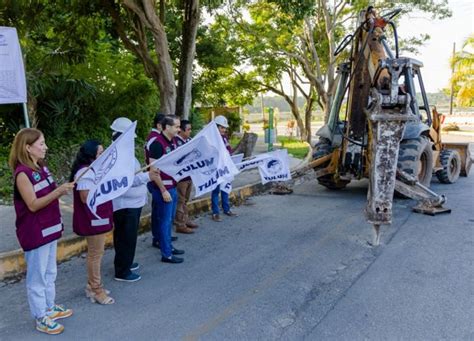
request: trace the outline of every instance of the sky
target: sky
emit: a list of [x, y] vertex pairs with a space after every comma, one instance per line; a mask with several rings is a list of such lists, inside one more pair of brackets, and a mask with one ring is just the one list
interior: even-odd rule
[[423, 62], [424, 66], [422, 70], [423, 80], [427, 92], [437, 92], [449, 86], [449, 79], [451, 75], [451, 68], [449, 64], [449, 60], [452, 55], [453, 43], [456, 43], [456, 51], [460, 50], [465, 39], [474, 32], [474, 0], [450, 0], [449, 5], [453, 13], [452, 17], [441, 20], [432, 20], [427, 17], [423, 18], [419, 15], [414, 14], [401, 19], [397, 28], [399, 37], [406, 38], [419, 32], [429, 34], [431, 38], [423, 47], [419, 48], [419, 53], [415, 54], [404, 53], [403, 55], [415, 58]]

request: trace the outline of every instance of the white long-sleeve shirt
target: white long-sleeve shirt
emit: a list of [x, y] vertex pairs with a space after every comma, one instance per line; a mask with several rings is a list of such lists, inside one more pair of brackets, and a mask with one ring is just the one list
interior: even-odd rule
[[[122, 195], [113, 200], [113, 210], [116, 211], [121, 209], [130, 208], [139, 208], [144, 206], [147, 202], [147, 191], [146, 184], [150, 181], [149, 173], [139, 172], [141, 173], [136, 174], [131, 188], [126, 192]], [[135, 158], [135, 169], [137, 172], [140, 168], [140, 162]]]

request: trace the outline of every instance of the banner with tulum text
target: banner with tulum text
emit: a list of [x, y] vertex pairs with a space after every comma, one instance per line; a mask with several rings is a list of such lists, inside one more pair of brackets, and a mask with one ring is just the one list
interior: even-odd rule
[[114, 199], [118, 197], [124, 193], [132, 186], [135, 174], [135, 143], [134, 138], [135, 136], [136, 122], [132, 122], [134, 123], [116, 139], [91, 165], [84, 177], [92, 180], [95, 186], [88, 191], [87, 204], [92, 213], [96, 215], [97, 207], [101, 204]]
[[189, 142], [168, 154], [153, 162], [153, 166], [164, 172], [178, 181], [189, 176], [191, 177], [195, 188], [195, 196], [197, 197], [211, 191], [227, 179], [232, 178], [239, 173], [225, 146], [215, 123], [211, 122], [204, 128]]

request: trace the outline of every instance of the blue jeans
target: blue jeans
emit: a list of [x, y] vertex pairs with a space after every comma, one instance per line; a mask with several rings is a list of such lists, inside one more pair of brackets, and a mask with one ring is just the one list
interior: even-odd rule
[[47, 310], [52, 308], [54, 306], [55, 296], [55, 283], [57, 271], [56, 259], [57, 245], [57, 240], [56, 240], [38, 248], [25, 252], [24, 255], [27, 266], [26, 279], [27, 295], [30, 308], [31, 314], [36, 319], [44, 317], [47, 313]]
[[[171, 234], [174, 217], [176, 212], [177, 196], [176, 188], [167, 189], [172, 198], [172, 202], [164, 202], [161, 191], [155, 187], [152, 192], [152, 214], [153, 214], [160, 219], [152, 220], [152, 232], [154, 241], [156, 241], [156, 236], [159, 242], [162, 256], [167, 258], [171, 257], [172, 253]], [[157, 222], [157, 227], [153, 224]]]
[[151, 183], [153, 182], [148, 182], [147, 184], [147, 188], [150, 194], [152, 194], [151, 211], [151, 226], [153, 241], [153, 243], [159, 243], [159, 233], [158, 235], [159, 227], [159, 216], [157, 204], [156, 200], [153, 199], [153, 192], [156, 187]]
[[219, 193], [220, 191], [222, 202], [222, 206], [224, 213], [228, 212], [230, 211], [229, 194], [225, 192], [220, 190], [220, 185], [219, 185], [212, 191], [211, 198], [211, 202], [212, 214], [219, 214]]

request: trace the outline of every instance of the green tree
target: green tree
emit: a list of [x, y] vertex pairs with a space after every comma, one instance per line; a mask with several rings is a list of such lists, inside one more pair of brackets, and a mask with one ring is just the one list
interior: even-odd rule
[[[307, 100], [305, 118], [306, 123], [310, 122], [312, 106], [316, 103], [323, 109], [327, 118], [336, 85], [336, 76], [335, 71], [338, 63], [348, 58], [348, 50], [338, 56], [334, 55], [337, 44], [343, 39], [345, 32], [354, 32], [358, 13], [369, 5], [369, 1], [349, 1], [329, 2], [320, 0], [310, 1], [255, 0], [237, 2], [229, 7], [223, 19], [217, 19], [213, 31], [225, 30], [225, 51], [236, 51], [238, 62], [232, 66], [232, 73], [228, 65], [225, 69], [229, 78], [233, 73], [252, 81], [246, 82], [251, 86], [259, 85], [259, 91], [271, 91], [284, 97], [289, 104], [301, 130], [306, 133], [302, 136], [309, 141], [311, 135], [310, 124], [305, 125], [297, 107], [294, 103], [299, 91]], [[384, 1], [374, 1], [370, 3], [386, 12], [400, 6], [407, 14], [415, 10], [427, 13], [433, 18], [442, 18], [451, 15], [446, 1], [438, 2], [402, 1], [398, 2]], [[417, 31], [418, 37], [410, 37], [400, 43], [405, 49], [414, 47], [429, 37]], [[287, 94], [282, 84], [283, 79], [290, 79], [289, 88], [294, 89]], [[309, 82], [309, 91], [304, 85]], [[225, 91], [226, 87], [219, 90]]]
[[[122, 48], [112, 33], [111, 22], [107, 15], [95, 3], [77, 1], [52, 3], [48, 1], [38, 0], [34, 1], [5, 1], [0, 8], [0, 25], [15, 26], [18, 31], [26, 64], [28, 84], [28, 106], [33, 125], [44, 131], [50, 141], [61, 140], [65, 143], [73, 143], [90, 136], [103, 137], [105, 143], [109, 138], [109, 126], [112, 119], [119, 115], [126, 115], [133, 119], [140, 119], [139, 129], [143, 129], [143, 135], [150, 124], [150, 119], [158, 103], [158, 99], [151, 81], [143, 74], [142, 67], [130, 53]], [[2, 108], [2, 115], [10, 132], [16, 132], [20, 123], [21, 113], [17, 106]], [[93, 130], [90, 125], [91, 121], [95, 123]]]
[[451, 59], [451, 63], [454, 69], [455, 70], [451, 79], [455, 91], [456, 103], [459, 106], [474, 106], [474, 52], [474, 34], [471, 34], [465, 41], [463, 45], [463, 49], [455, 54], [454, 58]]
[[[134, 54], [142, 63], [146, 73], [157, 85], [160, 95], [160, 111], [167, 114], [176, 114], [188, 119], [192, 103], [193, 64], [195, 58], [196, 38], [203, 6], [199, 0], [173, 1], [160, 0], [157, 5], [156, 0], [100, 0], [102, 4], [110, 14], [113, 21], [115, 30], [126, 48]], [[179, 54], [172, 56], [174, 42], [168, 37], [171, 35], [176, 37], [179, 42]], [[203, 3], [209, 10], [218, 6], [223, 2], [216, 0], [208, 0]], [[168, 25], [168, 12], [176, 17], [171, 19], [171, 23], [177, 24], [175, 18], [179, 18], [181, 24], [179, 28]], [[179, 74], [176, 88], [175, 74]]]

